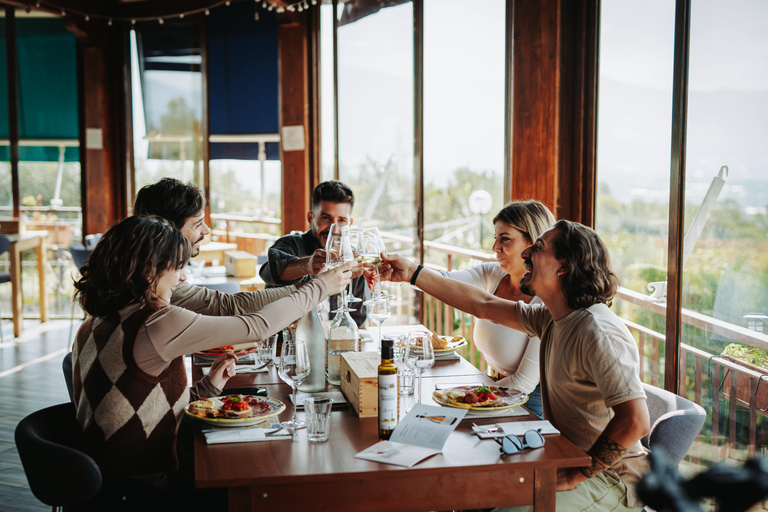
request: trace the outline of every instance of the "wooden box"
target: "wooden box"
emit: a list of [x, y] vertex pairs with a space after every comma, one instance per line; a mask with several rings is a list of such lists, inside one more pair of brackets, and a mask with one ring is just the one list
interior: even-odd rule
[[341, 354], [340, 369], [341, 390], [351, 407], [355, 410], [359, 417], [376, 417], [378, 413], [378, 367], [381, 361], [381, 356], [376, 352], [346, 352]]
[[229, 276], [242, 277], [254, 277], [256, 273], [257, 257], [254, 255], [244, 251], [227, 251], [224, 256], [224, 263], [227, 275]]
[[16, 234], [23, 235], [26, 230], [26, 223], [24, 219], [9, 217], [0, 217], [0, 234]]

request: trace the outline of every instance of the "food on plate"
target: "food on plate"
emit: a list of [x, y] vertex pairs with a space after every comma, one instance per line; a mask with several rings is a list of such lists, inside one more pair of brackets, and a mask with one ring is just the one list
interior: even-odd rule
[[218, 353], [234, 353], [235, 350], [233, 345], [226, 345], [228, 346], [224, 346], [209, 350], [209, 352]]
[[214, 404], [211, 400], [205, 399], [199, 399], [201, 400], [194, 401], [189, 404], [189, 412], [196, 415], [204, 417], [208, 415], [209, 413], [213, 413], [214, 409]]
[[514, 397], [522, 394], [518, 391], [503, 387], [487, 386], [463, 386], [441, 391], [437, 390], [432, 393], [438, 403], [449, 404], [454, 407], [470, 409], [473, 408], [504, 405], [503, 397]]
[[448, 340], [439, 336], [433, 332], [431, 336], [432, 349], [443, 349], [448, 348], [449, 344]]
[[221, 410], [226, 417], [235, 418], [244, 418], [252, 416], [252, 409], [246, 400], [243, 399], [241, 395], [231, 395], [226, 397], [221, 406]]

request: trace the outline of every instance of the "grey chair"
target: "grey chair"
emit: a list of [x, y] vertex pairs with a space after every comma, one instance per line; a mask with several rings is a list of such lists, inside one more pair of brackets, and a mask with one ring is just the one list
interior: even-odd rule
[[[10, 240], [4, 236], [0, 236], [0, 255], [1, 255], [8, 251], [10, 247]], [[10, 273], [3, 270], [0, 274], [0, 284], [10, 282], [11, 278]], [[0, 342], [4, 342], [3, 338], [2, 327], [0, 324]], [[2, 301], [0, 301], [0, 323], [2, 320]]]
[[683, 458], [697, 437], [706, 419], [706, 412], [701, 406], [663, 389], [647, 384], [643, 384], [644, 389], [647, 396], [647, 404], [650, 415], [651, 429], [649, 435], [640, 440], [643, 446], [652, 450], [656, 447], [661, 447], [665, 452], [670, 462], [676, 466]]

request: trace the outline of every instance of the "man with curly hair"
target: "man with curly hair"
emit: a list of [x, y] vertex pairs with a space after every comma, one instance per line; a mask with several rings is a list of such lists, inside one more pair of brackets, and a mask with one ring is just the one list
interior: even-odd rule
[[622, 320], [608, 308], [620, 282], [611, 269], [607, 248], [594, 230], [580, 224], [561, 219], [520, 254], [527, 269], [520, 282], [522, 292], [540, 297], [544, 304], [533, 305], [500, 299], [479, 288], [450, 280], [398, 256], [387, 256], [384, 277], [394, 281], [409, 282], [446, 303], [478, 317], [488, 319], [541, 338], [540, 361], [542, 399], [545, 417], [567, 438], [590, 455], [593, 461], [589, 466], [559, 470], [558, 478], [557, 510], [639, 510], [643, 508], [636, 494], [635, 485], [648, 468], [647, 458], [639, 440], [650, 432], [650, 424], [645, 394], [638, 376], [639, 356], [635, 342]]

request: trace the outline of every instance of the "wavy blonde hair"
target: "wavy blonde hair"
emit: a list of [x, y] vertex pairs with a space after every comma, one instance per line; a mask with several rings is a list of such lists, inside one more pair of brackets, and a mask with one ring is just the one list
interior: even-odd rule
[[539, 201], [533, 200], [528, 200], [524, 201], [513, 201], [506, 204], [493, 219], [494, 226], [499, 220], [509, 225], [520, 231], [526, 238], [529, 243], [533, 243], [538, 237], [555, 224], [555, 219], [553, 215], [546, 205]]

